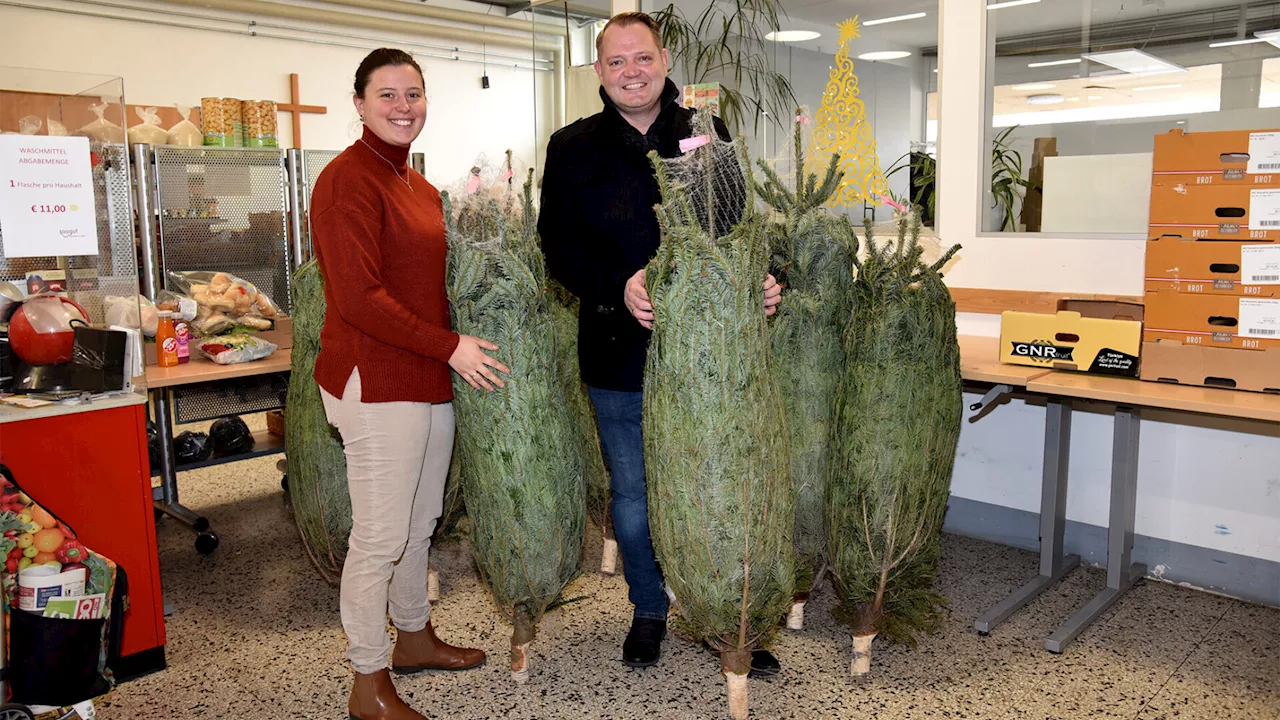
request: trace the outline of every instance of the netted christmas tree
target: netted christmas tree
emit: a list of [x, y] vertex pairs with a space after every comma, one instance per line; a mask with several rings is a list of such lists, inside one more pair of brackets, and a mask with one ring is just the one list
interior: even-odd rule
[[869, 673], [871, 643], [878, 633], [892, 640], [913, 643], [916, 633], [938, 628], [944, 599], [931, 589], [940, 554], [940, 538], [961, 422], [961, 380], [954, 304], [940, 272], [959, 247], [955, 246], [930, 266], [921, 262], [919, 215], [900, 221], [897, 241], [877, 245], [870, 220], [866, 224], [866, 255], [857, 264], [844, 340], [845, 360], [837, 391], [826, 496], [828, 559], [839, 597], [835, 615], [850, 625], [853, 637], [852, 675], [862, 678]]
[[587, 485], [587, 511], [589, 518], [602, 530], [603, 542], [601, 573], [615, 574], [618, 548], [614, 535], [610, 508], [611, 496], [610, 474], [602, 454], [595, 413], [581, 378], [578, 354], [578, 322], [579, 300], [558, 282], [550, 280], [551, 307], [556, 326], [557, 346], [559, 353], [558, 371], [562, 396], [571, 409], [577, 431], [577, 438]]
[[292, 287], [293, 339], [290, 380], [286, 401], [286, 444], [289, 449], [289, 496], [305, 550], [325, 581], [335, 586], [340, 583], [352, 522], [344, 449], [340, 434], [328, 421], [314, 372], [326, 310], [323, 278], [316, 261], [312, 260], [297, 270]]
[[549, 303], [545, 265], [537, 239], [531, 173], [522, 197], [500, 184], [443, 196], [448, 235], [447, 285], [455, 331], [488, 339], [500, 347], [491, 353], [511, 368], [504, 387], [491, 392], [477, 391], [455, 376], [455, 405], [462, 480], [476, 561], [501, 613], [514, 624], [510, 669], [518, 683], [528, 679], [528, 650], [540, 620], [579, 571], [583, 547], [586, 497], [574, 422], [559, 385], [556, 333]]
[[[785, 289], [785, 298], [771, 324], [772, 358], [779, 387], [783, 389], [784, 414], [790, 454], [790, 476], [794, 506], [795, 589], [788, 628], [802, 630], [805, 604], [822, 577], [826, 536], [824, 527], [827, 456], [835, 389], [843, 363], [842, 331], [849, 315], [847, 306], [856, 237], [823, 207], [833, 196], [842, 178], [839, 155], [831, 155], [823, 174], [798, 172], [792, 184], [785, 181], [775, 169], [763, 160], [758, 163], [766, 179], [756, 187], [761, 197], [776, 210], [769, 224], [772, 272]], [[811, 166], [806, 161], [801, 132], [803, 113], [797, 110], [790, 167], [802, 169]]]
[[687, 153], [669, 161], [651, 153], [663, 200], [657, 211], [663, 239], [646, 272], [646, 284], [656, 317], [645, 371], [643, 425], [651, 534], [655, 551], [686, 627], [703, 637], [721, 655], [733, 718], [747, 716], [746, 676], [753, 651], [776, 630], [793, 592], [792, 517], [781, 400], [771, 365], [768, 330], [763, 305], [763, 285], [768, 269], [768, 236], [754, 209], [752, 180], [734, 144], [717, 141], [710, 116], [700, 112], [694, 125], [699, 136], [684, 143]]

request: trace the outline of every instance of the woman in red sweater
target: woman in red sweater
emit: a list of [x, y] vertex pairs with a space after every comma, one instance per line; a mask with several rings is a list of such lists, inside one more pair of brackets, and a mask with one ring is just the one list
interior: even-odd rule
[[[486, 658], [482, 650], [451, 647], [437, 638], [430, 622], [426, 587], [430, 538], [441, 512], [454, 435], [450, 368], [478, 390], [492, 391], [508, 368], [484, 352], [498, 347], [484, 340], [451, 332], [445, 285], [446, 236], [440, 195], [433, 186], [406, 165], [410, 144], [421, 132], [427, 111], [421, 67], [405, 52], [384, 48], [367, 55], [356, 72], [354, 103], [364, 125], [363, 136], [326, 167], [313, 188], [311, 221], [316, 253], [325, 284], [327, 311], [315, 371], [328, 419], [343, 435], [353, 520], [341, 586], [341, 614], [355, 679], [348, 709], [352, 720], [419, 720], [424, 717], [399, 700], [387, 670], [388, 659], [398, 674], [428, 669], [460, 670], [480, 666]], [[385, 626], [388, 611], [399, 633], [393, 654]]]

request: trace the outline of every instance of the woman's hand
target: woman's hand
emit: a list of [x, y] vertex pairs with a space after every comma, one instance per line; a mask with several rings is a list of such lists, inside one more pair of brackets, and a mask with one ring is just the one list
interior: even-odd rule
[[764, 286], [764, 303], [766, 316], [770, 316], [776, 313], [778, 305], [781, 299], [782, 288], [772, 274], [768, 274]]
[[459, 342], [448, 362], [451, 368], [475, 389], [490, 391], [506, 386], [498, 376], [497, 372], [509, 374], [510, 370], [507, 366], [486, 354], [485, 350], [493, 351], [498, 350], [498, 346], [483, 339], [467, 335], [460, 335]]

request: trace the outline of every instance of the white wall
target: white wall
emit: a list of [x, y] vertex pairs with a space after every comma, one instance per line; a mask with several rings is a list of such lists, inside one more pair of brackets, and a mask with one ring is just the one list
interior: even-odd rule
[[[941, 0], [939, 234], [944, 243], [964, 246], [947, 281], [956, 287], [1135, 295], [1142, 292], [1144, 241], [1090, 238], [978, 235], [985, 147], [983, 4], [960, 0]], [[1185, 414], [1163, 413], [1150, 416], [1141, 431], [1137, 533], [1159, 538], [1280, 562], [1280, 433], [1276, 425], [1209, 419]], [[1044, 411], [1017, 400], [963, 430], [952, 489], [958, 496], [1033, 511], [1038, 510]], [[1078, 413], [1073, 432], [1068, 519], [1105, 526], [1111, 443], [1109, 416]], [[998, 335], [998, 317], [961, 315], [960, 332]], [[1216, 525], [1227, 525], [1229, 535], [1221, 534]]]
[[[343, 149], [359, 137], [360, 127], [351, 100], [354, 71], [368, 50], [173, 27], [0, 6], [0, 65], [122, 76], [128, 103], [145, 105], [186, 104], [197, 106], [202, 96], [289, 101], [289, 73], [299, 73], [302, 103], [328, 107], [326, 115], [302, 115], [303, 138], [308, 149]], [[543, 151], [550, 133], [552, 72], [537, 72], [537, 92], [532, 71], [488, 65], [491, 89], [481, 90], [482, 65], [419, 57], [426, 79], [429, 110], [426, 126], [412, 150], [426, 154], [426, 178], [441, 186], [462, 180], [480, 152], [496, 162], [509, 147], [526, 167]], [[292, 138], [291, 115], [280, 114], [281, 138]], [[519, 48], [490, 48], [497, 53], [520, 54]], [[388, 38], [384, 44], [394, 45], [397, 38]], [[357, 34], [376, 35], [364, 29]]]

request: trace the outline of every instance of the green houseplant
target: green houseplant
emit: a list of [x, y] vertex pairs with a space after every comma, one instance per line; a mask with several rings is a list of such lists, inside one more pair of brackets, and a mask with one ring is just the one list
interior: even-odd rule
[[789, 78], [773, 69], [765, 49], [769, 46], [764, 34], [782, 26], [780, 18], [785, 15], [779, 0], [733, 0], [711, 3], [692, 21], [673, 3], [652, 14], [661, 29], [664, 43], [689, 84], [720, 81], [720, 111], [727, 125], [735, 132], [739, 131], [746, 116], [754, 117], [752, 128], [758, 128], [763, 111], [775, 118], [783, 118], [797, 103]]

